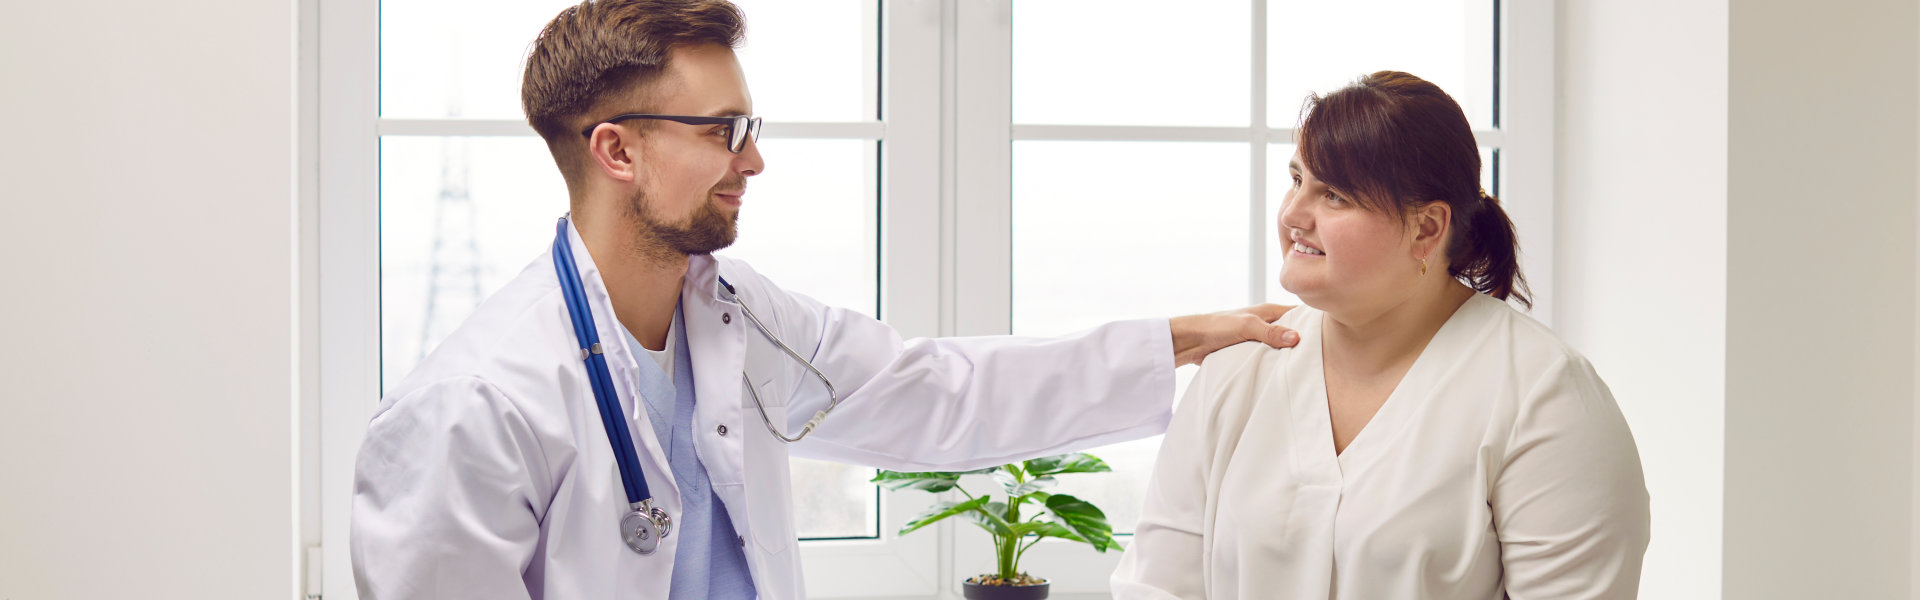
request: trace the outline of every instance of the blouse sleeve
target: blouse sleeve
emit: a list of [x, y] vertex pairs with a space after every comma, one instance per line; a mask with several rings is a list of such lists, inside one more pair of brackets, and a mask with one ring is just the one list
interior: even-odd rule
[[1629, 599], [1637, 597], [1643, 557], [1649, 541], [1649, 502], [1639, 456], [1626, 422], [1607, 388], [1586, 360], [1575, 355], [1564, 358], [1524, 396], [1507, 437], [1505, 460], [1493, 482], [1490, 498], [1504, 565], [1507, 594], [1515, 600], [1551, 599]]
[[1214, 432], [1213, 422], [1220, 405], [1217, 380], [1233, 371], [1238, 362], [1236, 348], [1228, 348], [1208, 358], [1190, 384], [1175, 412], [1158, 454], [1135, 533], [1110, 582], [1115, 600], [1203, 599], [1207, 597], [1203, 531], [1207, 511], [1208, 481]]

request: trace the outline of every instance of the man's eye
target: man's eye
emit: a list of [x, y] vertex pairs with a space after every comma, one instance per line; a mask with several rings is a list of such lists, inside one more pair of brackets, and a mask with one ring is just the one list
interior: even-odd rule
[[710, 135], [722, 136], [726, 136], [729, 134], [728, 130], [724, 127], [718, 127], [709, 131]]

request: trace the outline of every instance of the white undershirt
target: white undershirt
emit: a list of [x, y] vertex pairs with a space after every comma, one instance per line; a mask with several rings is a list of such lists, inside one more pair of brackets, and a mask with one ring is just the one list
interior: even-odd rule
[[660, 367], [665, 374], [668, 382], [672, 383], [675, 372], [674, 368], [675, 344], [677, 337], [679, 317], [678, 309], [676, 308], [675, 317], [670, 323], [670, 327], [665, 338], [665, 343], [662, 350], [654, 350], [646, 348], [630, 331], [626, 332], [633, 349], [636, 353], [643, 352], [651, 357]]

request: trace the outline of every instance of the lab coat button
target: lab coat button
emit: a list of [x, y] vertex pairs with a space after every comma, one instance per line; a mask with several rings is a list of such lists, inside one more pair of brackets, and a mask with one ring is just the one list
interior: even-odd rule
[[724, 425], [719, 425], [717, 429], [717, 434], [724, 437], [727, 433], [727, 427]]
[[730, 313], [723, 313], [722, 318], [723, 324], [730, 324], [731, 320]]
[[744, 542], [744, 537], [740, 535], [737, 539], [740, 546], [744, 547], [745, 543]]

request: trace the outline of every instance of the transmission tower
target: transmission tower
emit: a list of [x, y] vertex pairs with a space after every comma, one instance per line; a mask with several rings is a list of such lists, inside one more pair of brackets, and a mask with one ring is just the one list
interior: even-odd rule
[[[428, 261], [427, 291], [419, 342], [419, 357], [423, 357], [459, 324], [482, 300], [483, 264], [477, 241], [477, 211], [469, 191], [469, 139], [448, 136], [441, 141], [442, 153], [440, 192], [436, 200], [432, 243]], [[457, 118], [461, 112], [458, 98], [459, 86], [450, 86], [448, 117]], [[450, 73], [459, 70], [456, 66], [449, 69]]]

